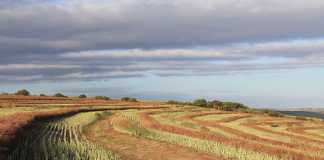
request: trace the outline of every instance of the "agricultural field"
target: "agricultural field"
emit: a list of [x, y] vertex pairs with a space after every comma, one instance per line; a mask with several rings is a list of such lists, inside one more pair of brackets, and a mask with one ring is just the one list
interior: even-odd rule
[[[321, 119], [289, 116], [270, 116], [261, 112], [231, 111], [224, 111], [213, 108], [207, 108], [192, 106], [167, 104], [162, 102], [158, 103], [140, 102], [126, 104], [115, 100], [106, 102], [101, 106], [88, 106], [84, 105], [69, 107], [63, 105], [46, 107], [37, 106], [15, 107], [0, 107], [0, 147], [1, 159], [16, 160], [146, 160], [186, 160], [190, 159], [199, 160], [324, 160], [324, 123]], [[28, 117], [20, 121], [15, 121], [17, 130], [5, 126], [12, 125], [12, 121], [16, 116]], [[13, 136], [5, 141], [10, 129]], [[72, 103], [79, 103], [76, 99]], [[31, 105], [33, 100], [29, 100]]]

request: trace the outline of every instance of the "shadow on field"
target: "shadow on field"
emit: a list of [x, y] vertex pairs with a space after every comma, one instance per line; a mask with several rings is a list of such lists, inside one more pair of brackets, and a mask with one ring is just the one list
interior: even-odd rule
[[64, 112], [66, 113], [57, 113], [50, 115], [43, 115], [37, 116], [31, 121], [26, 125], [25, 125], [17, 130], [13, 139], [10, 140], [8, 146], [9, 149], [7, 155], [4, 157], [7, 157], [12, 154], [14, 150], [18, 147], [17, 144], [21, 144], [20, 142], [24, 140], [28, 135], [38, 135], [39, 130], [41, 126], [40, 123], [45, 123], [57, 121], [66, 118], [71, 117], [77, 114], [82, 113], [90, 112], [105, 111], [118, 111], [134, 109], [138, 110], [151, 109], [165, 109], [169, 107], [119, 107], [117, 108], [94, 108], [80, 109]]

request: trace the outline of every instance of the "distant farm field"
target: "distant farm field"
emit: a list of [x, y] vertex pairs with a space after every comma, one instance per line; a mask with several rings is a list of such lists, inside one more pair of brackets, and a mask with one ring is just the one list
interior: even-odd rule
[[[0, 158], [11, 160], [50, 160], [54, 159], [61, 160], [139, 160], [186, 160], [190, 159], [197, 160], [318, 160], [324, 159], [324, 122], [317, 119], [303, 119], [292, 117], [273, 117], [262, 114], [233, 111], [222, 111], [213, 109], [190, 106], [179, 106], [160, 103], [123, 103], [116, 101], [100, 101], [101, 106], [90, 105], [92, 106], [80, 105], [86, 103], [73, 100], [73, 104], [81, 106], [68, 107], [61, 105], [42, 108], [38, 105], [32, 108], [33, 100], [29, 100], [29, 105], [25, 107], [6, 107], [0, 108], [0, 154], [5, 155]], [[13, 122], [15, 122], [17, 130], [12, 129]], [[100, 104], [92, 100], [91, 104]], [[58, 99], [59, 104], [65, 104]]]

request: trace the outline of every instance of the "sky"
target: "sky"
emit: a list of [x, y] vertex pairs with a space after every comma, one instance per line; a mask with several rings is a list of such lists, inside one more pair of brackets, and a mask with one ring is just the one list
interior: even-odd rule
[[320, 0], [207, 0], [201, 1], [191, 0], [33, 0], [1, 0], [0, 8], [0, 92], [13, 92], [19, 89], [25, 88], [36, 94], [42, 93], [49, 94], [60, 92], [73, 96], [85, 93], [89, 95], [105, 95], [115, 98], [131, 96], [143, 99], [164, 100], [190, 100], [202, 98], [241, 102], [254, 107], [317, 107], [324, 106], [324, 20], [324, 1]]

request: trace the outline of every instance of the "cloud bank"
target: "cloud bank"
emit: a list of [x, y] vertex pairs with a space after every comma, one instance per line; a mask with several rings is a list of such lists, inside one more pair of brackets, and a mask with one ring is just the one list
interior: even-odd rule
[[324, 13], [324, 2], [320, 0], [266, 0], [262, 1], [256, 0], [241, 1], [237, 0], [207, 0], [203, 2], [191, 0], [121, 0], [117, 1], [105, 0], [72, 0], [68, 1], [60, 0], [23, 0], [15, 1], [5, 0], [0, 2], [0, 82], [11, 82], [32, 81], [92, 80], [118, 78], [139, 77], [150, 75], [164, 76], [209, 75], [254, 72], [269, 70], [296, 69], [315, 67], [323, 67], [324, 41], [321, 36], [324, 35], [324, 22], [321, 17]]

